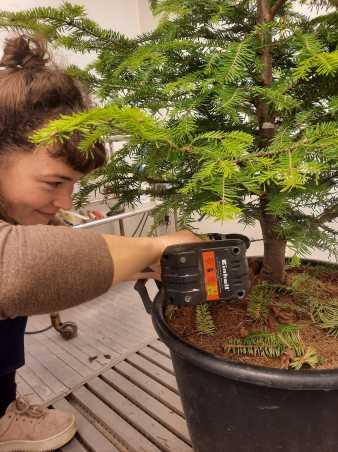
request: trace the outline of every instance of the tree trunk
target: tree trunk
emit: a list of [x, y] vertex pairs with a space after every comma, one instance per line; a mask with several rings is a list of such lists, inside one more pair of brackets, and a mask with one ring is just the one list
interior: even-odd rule
[[[275, 120], [275, 113], [263, 98], [258, 98], [256, 105], [256, 114], [258, 126], [258, 139], [257, 143], [259, 147], [263, 148], [269, 145], [275, 134], [276, 129]], [[273, 78], [272, 43], [272, 37], [271, 30], [265, 30], [260, 33], [260, 40], [262, 48], [258, 51], [258, 55], [261, 61], [262, 67], [259, 83], [266, 87], [271, 87]], [[272, 20], [271, 8], [268, 0], [257, 0], [257, 24], [261, 24], [264, 25]]]
[[[261, 274], [263, 278], [273, 283], [282, 284], [285, 282], [285, 263], [286, 241], [278, 232], [279, 218], [269, 213], [267, 209], [268, 193], [261, 196], [261, 209], [260, 222], [262, 230], [264, 242], [264, 256]], [[263, 98], [257, 100], [256, 112], [258, 127], [258, 136], [257, 145], [262, 149], [269, 146], [276, 132], [275, 113]], [[262, 66], [261, 78], [260, 83], [265, 87], [271, 87], [273, 79], [272, 42], [272, 37], [271, 30], [267, 29], [261, 32], [261, 48], [259, 54]], [[283, 5], [284, 0], [278, 0], [272, 8], [269, 0], [257, 0], [257, 23], [264, 25], [272, 21], [275, 15]]]
[[284, 284], [286, 279], [285, 270], [285, 257], [287, 241], [280, 236], [276, 230], [279, 222], [277, 217], [265, 212], [261, 214], [260, 222], [262, 230], [264, 243], [264, 251], [263, 266], [261, 272], [262, 277], [268, 281], [277, 284]]

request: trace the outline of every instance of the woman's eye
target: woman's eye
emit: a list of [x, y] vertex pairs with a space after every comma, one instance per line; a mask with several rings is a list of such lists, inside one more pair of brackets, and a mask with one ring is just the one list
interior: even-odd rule
[[61, 183], [62, 182], [46, 182], [48, 186], [55, 188], [59, 186]]

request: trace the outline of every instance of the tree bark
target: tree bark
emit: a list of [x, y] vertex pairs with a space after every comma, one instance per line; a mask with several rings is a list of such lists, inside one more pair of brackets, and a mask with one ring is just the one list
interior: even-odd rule
[[[266, 192], [260, 199], [261, 208], [260, 221], [264, 243], [264, 253], [263, 264], [261, 272], [262, 277], [272, 283], [281, 284], [285, 283], [285, 263], [286, 241], [278, 232], [279, 218], [269, 213], [267, 208], [268, 196]], [[257, 103], [256, 112], [258, 127], [258, 146], [263, 149], [270, 144], [276, 132], [275, 113], [262, 97]], [[272, 40], [272, 35], [270, 30], [261, 31], [261, 41], [262, 47], [259, 53], [262, 65], [261, 79], [260, 82], [263, 87], [271, 87], [273, 79]], [[273, 18], [283, 4], [283, 0], [277, 1], [275, 8], [272, 10], [269, 0], [257, 0], [257, 23], [263, 25], [273, 20]]]
[[280, 221], [277, 217], [268, 213], [265, 208], [266, 204], [265, 200], [261, 202], [262, 211], [260, 219], [260, 222], [263, 235], [264, 245], [264, 253], [263, 264], [261, 272], [263, 279], [276, 284], [284, 284], [286, 280], [285, 267], [285, 258], [287, 241], [281, 236], [277, 229]]
[[[259, 138], [258, 143], [263, 148], [269, 145], [275, 133], [275, 115], [264, 99], [258, 99], [256, 109], [256, 113], [259, 130], [258, 134]], [[272, 77], [273, 67], [271, 47], [272, 47], [272, 37], [271, 30], [261, 31], [261, 42], [262, 48], [259, 52], [260, 59], [262, 64], [261, 80], [260, 81], [261, 85], [265, 87], [271, 87], [272, 83]], [[272, 19], [272, 15], [268, 0], [257, 0], [257, 23], [263, 25], [271, 21]]]

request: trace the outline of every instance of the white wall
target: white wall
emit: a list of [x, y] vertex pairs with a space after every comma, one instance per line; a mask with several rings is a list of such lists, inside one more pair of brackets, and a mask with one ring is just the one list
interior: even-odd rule
[[[103, 27], [117, 31], [131, 37], [150, 30], [155, 26], [156, 21], [150, 11], [147, 0], [69, 0], [73, 4], [79, 4], [84, 6], [88, 14], [89, 18], [97, 22]], [[42, 6], [58, 7], [62, 4], [63, 0], [1, 0], [0, 7], [1, 10], [14, 11], [27, 9]], [[76, 64], [82, 67], [91, 61], [92, 57], [88, 54], [84, 55], [73, 54], [72, 52], [58, 50], [53, 52], [56, 62], [62, 65]], [[8, 33], [0, 32], [0, 48], [2, 48], [3, 42]]]
[[[150, 17], [147, 19], [148, 12], [147, 0], [114, 0], [110, 1], [104, 0], [67, 0], [74, 4], [84, 5], [88, 13], [89, 17], [96, 21], [104, 27], [111, 28], [126, 34], [129, 36], [134, 36], [143, 30], [139, 29], [143, 23], [145, 27], [149, 27]], [[56, 7], [62, 4], [63, 0], [1, 0], [0, 9], [13, 11], [42, 6], [49, 6]], [[142, 15], [142, 21], [140, 21], [139, 15]]]
[[147, 0], [138, 0], [137, 2], [138, 10], [139, 24], [139, 28], [141, 32], [148, 32], [152, 30], [156, 27], [156, 25], [158, 22], [158, 18], [153, 16], [151, 11], [149, 7], [149, 1]]

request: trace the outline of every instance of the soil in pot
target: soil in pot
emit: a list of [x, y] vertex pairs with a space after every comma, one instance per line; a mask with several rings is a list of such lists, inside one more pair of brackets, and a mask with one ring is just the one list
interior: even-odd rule
[[[286, 368], [298, 365], [304, 368], [329, 369], [338, 367], [338, 266], [308, 264], [295, 268], [287, 268], [287, 283], [285, 287], [266, 284], [259, 278], [259, 261], [251, 260], [250, 265], [252, 287], [247, 299], [241, 301], [208, 303], [208, 311], [204, 323], [206, 330], [201, 332], [201, 325], [197, 321], [197, 306], [189, 306], [178, 308], [166, 307], [166, 318], [169, 325], [179, 337], [196, 347], [218, 356], [244, 363], [276, 368]], [[253, 337], [256, 333], [276, 336], [281, 329], [289, 326], [297, 332], [302, 349], [298, 354], [293, 350], [288, 341], [282, 338], [282, 353], [272, 346], [267, 349], [260, 346], [247, 346], [239, 345], [246, 338]], [[249, 349], [250, 356], [243, 354], [244, 348]], [[312, 353], [314, 360], [306, 359]]]

